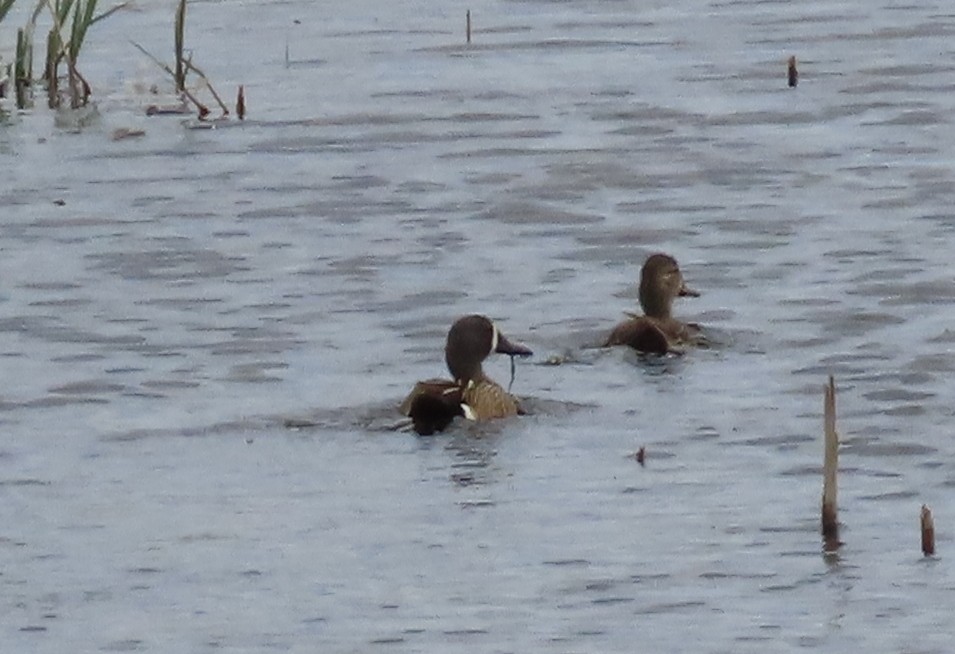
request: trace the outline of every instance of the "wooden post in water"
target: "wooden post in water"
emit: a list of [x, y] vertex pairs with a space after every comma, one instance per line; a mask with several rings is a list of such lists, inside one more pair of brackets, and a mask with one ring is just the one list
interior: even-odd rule
[[920, 520], [921, 526], [921, 547], [924, 556], [933, 556], [935, 553], [935, 537], [934, 520], [930, 508], [923, 504], [921, 508]]
[[837, 496], [838, 449], [839, 443], [835, 425], [836, 421], [835, 390], [834, 379], [830, 374], [824, 397], [824, 432], [825, 436], [824, 457], [824, 477], [821, 520], [825, 551], [834, 551], [840, 546], [839, 535]]
[[471, 22], [471, 14], [470, 10], [467, 10], [466, 15], [466, 40], [467, 44], [471, 44], [472, 27]]
[[790, 56], [788, 60], [788, 86], [792, 88], [796, 87], [798, 83], [798, 73], [796, 65], [796, 56]]

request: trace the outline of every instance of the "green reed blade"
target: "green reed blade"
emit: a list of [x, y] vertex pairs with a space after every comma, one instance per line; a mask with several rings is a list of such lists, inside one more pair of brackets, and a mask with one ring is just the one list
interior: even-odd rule
[[12, 7], [15, 0], [0, 0], [0, 23]]
[[185, 82], [186, 68], [184, 62], [184, 29], [186, 6], [186, 0], [180, 0], [177, 9], [175, 19], [175, 55], [176, 61], [175, 74], [176, 92], [182, 92], [185, 88]]
[[77, 59], [88, 29], [93, 19], [97, 0], [78, 0], [75, 4], [69, 48], [69, 53], [71, 61], [75, 63]]

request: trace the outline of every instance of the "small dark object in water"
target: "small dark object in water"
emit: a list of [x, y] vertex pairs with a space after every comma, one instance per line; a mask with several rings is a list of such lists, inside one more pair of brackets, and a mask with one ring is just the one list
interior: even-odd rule
[[798, 73], [796, 65], [796, 56], [790, 56], [788, 60], [788, 86], [792, 88], [796, 87], [798, 83]]
[[471, 44], [471, 36], [472, 32], [471, 21], [471, 14], [470, 10], [467, 10], [466, 15], [466, 40], [467, 44]]
[[642, 466], [645, 464], [645, 447], [642, 445], [636, 453], [635, 456], [636, 461]]
[[288, 429], [299, 429], [315, 427], [319, 424], [312, 420], [299, 418], [286, 418], [283, 422], [284, 427]]
[[934, 556], [935, 552], [935, 533], [933, 516], [930, 508], [923, 504], [921, 508], [920, 520], [921, 526], [921, 543], [922, 551], [925, 556]]
[[177, 115], [190, 114], [191, 110], [184, 102], [177, 105], [151, 105], [147, 106], [145, 112], [147, 116], [168, 115]]
[[131, 128], [127, 128], [118, 128], [113, 131], [111, 135], [111, 140], [117, 141], [141, 137], [145, 135], [145, 131], [141, 129]]

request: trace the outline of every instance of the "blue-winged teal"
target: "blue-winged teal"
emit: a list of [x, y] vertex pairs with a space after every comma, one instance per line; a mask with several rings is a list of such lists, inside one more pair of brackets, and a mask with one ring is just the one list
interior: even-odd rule
[[660, 354], [679, 350], [680, 346], [692, 342], [698, 337], [700, 330], [697, 325], [683, 323], [672, 316], [672, 303], [676, 297], [685, 296], [698, 297], [699, 293], [687, 287], [676, 260], [669, 255], [659, 253], [649, 256], [642, 267], [639, 291], [639, 301], [645, 315], [640, 316], [631, 314], [629, 319], [616, 325], [603, 346], [627, 345], [639, 351]]
[[453, 380], [430, 380], [418, 383], [399, 408], [402, 413], [412, 418], [416, 433], [427, 435], [444, 430], [457, 415], [476, 420], [484, 420], [511, 416], [523, 413], [517, 400], [483, 372], [482, 362], [493, 352], [515, 356], [530, 356], [533, 352], [524, 346], [512, 343], [499, 331], [492, 321], [482, 315], [470, 315], [458, 319], [449, 330], [445, 351], [445, 359]]

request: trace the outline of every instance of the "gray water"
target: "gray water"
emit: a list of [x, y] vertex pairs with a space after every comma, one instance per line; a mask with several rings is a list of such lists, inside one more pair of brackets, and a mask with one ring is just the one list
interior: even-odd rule
[[[244, 83], [250, 118], [205, 130], [182, 118], [144, 116], [170, 82], [126, 42], [130, 36], [161, 57], [171, 57], [171, 6], [146, 0], [92, 28], [80, 62], [94, 89], [100, 119], [81, 131], [60, 127], [46, 109], [8, 116], [0, 125], [0, 636], [3, 652], [950, 652], [955, 626], [951, 561], [955, 446], [952, 440], [955, 290], [951, 260], [955, 231], [955, 12], [943, 2], [533, 2], [196, 2], [189, 5], [187, 44], [224, 97]], [[474, 311], [492, 316], [506, 335], [535, 349], [535, 358], [518, 364], [513, 387], [532, 414], [423, 439], [399, 428], [395, 407], [416, 380], [444, 374], [442, 339], [454, 318]], [[661, 361], [591, 348], [635, 303], [635, 282], [643, 259], [655, 250], [672, 253], [703, 297], [679, 301], [677, 315], [704, 324], [713, 346]], [[842, 550], [826, 557], [818, 534], [823, 384], [831, 372], [840, 392]], [[918, 514], [923, 502], [936, 512], [939, 557], [924, 559], [919, 549]], [[800, 85], [786, 88], [786, 58], [798, 56]], [[487, 370], [507, 383], [509, 361], [498, 357]], [[464, 9], [473, 11], [474, 43], [464, 44]], [[0, 45], [10, 48], [17, 15], [4, 23]], [[146, 130], [139, 139], [111, 140], [119, 128]]]

